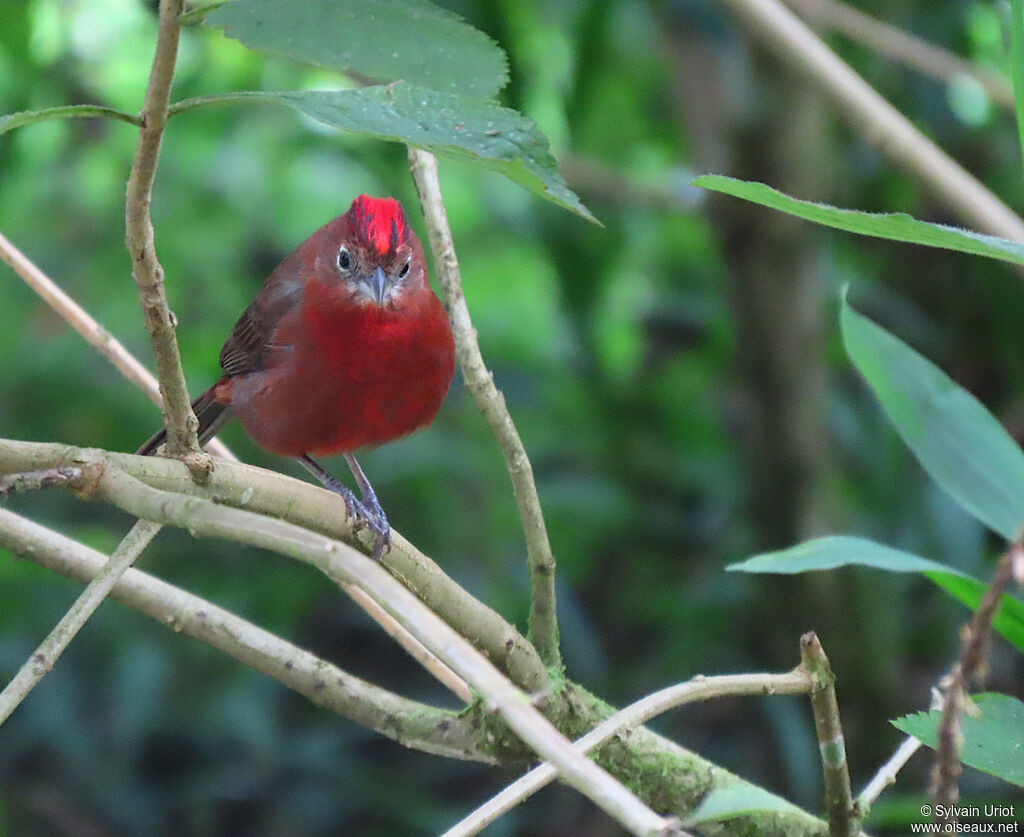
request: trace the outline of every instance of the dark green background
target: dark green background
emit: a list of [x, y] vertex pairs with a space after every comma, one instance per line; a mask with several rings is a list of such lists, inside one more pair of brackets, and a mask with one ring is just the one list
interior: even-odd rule
[[[498, 41], [510, 56], [512, 80], [501, 101], [532, 116], [551, 139], [570, 184], [606, 226], [597, 228], [485, 171], [442, 161], [442, 183], [479, 339], [532, 459], [559, 569], [559, 611], [568, 674], [618, 705], [694, 674], [787, 669], [797, 662], [799, 633], [816, 628], [836, 670], [855, 789], [859, 789], [900, 741], [887, 719], [925, 707], [931, 686], [954, 658], [964, 611], [923, 580], [858, 570], [784, 578], [725, 574], [726, 563], [824, 531], [861, 534], [988, 576], [999, 545], [927, 482], [843, 356], [836, 331], [837, 288], [850, 281], [855, 304], [940, 364], [995, 412], [1019, 440], [1024, 434], [1024, 288], [1015, 269], [988, 260], [837, 234], [685, 187], [690, 175], [710, 170], [757, 179], [811, 199], [956, 223], [960, 221], [850, 133], [813, 91], [747, 42], [716, 4], [701, 1], [445, 2]], [[112, 602], [103, 606], [54, 669], [0, 731], [0, 832], [4, 835], [377, 835], [438, 833], [519, 773], [416, 754], [315, 707], [267, 679]], [[418, 232], [424, 233], [402, 147], [341, 136], [282, 109], [235, 107], [187, 113], [168, 126], [152, 212], [190, 388], [196, 393], [213, 382], [221, 340], [277, 261], [360, 192], [402, 198]], [[0, 137], [0, 229], [145, 362], [152, 363], [123, 244], [123, 195], [136, 132], [122, 123], [79, 121], [32, 126]], [[525, 630], [528, 597], [522, 537], [503, 461], [486, 425], [458, 380], [433, 427], [361, 458], [395, 526], [469, 589]], [[140, 565], [357, 672], [411, 696], [451, 704], [450, 699], [323, 577], [281, 557], [164, 531]], [[0, 272], [0, 435], [133, 451], [160, 422], [159, 413], [4, 267]], [[150, 5], [130, 0], [0, 0], [0, 113], [84, 101], [138, 110], [152, 53], [155, 19]], [[820, 772], [808, 707], [799, 699], [729, 700], [678, 711], [654, 723], [664, 734], [812, 810], [821, 809]], [[1013, 117], [837, 38], [832, 43], [897, 106], [1015, 207], [1024, 203]], [[190, 28], [183, 37], [174, 98], [236, 90], [318, 88], [337, 82], [332, 73], [253, 53], [215, 31]], [[8, 679], [73, 600], [78, 588], [30, 564], [0, 556], [0, 679]], [[1002, 67], [997, 16], [990, 3], [871, 2], [858, 5], [960, 54]], [[575, 792], [553, 787], [499, 822], [488, 834], [613, 835], [619, 828]], [[10, 499], [8, 507], [108, 552], [131, 525], [126, 515], [56, 492]], [[923, 798], [929, 757], [919, 755], [877, 809], [902, 834]], [[1021, 695], [1022, 661], [996, 640], [988, 687]], [[222, 436], [244, 460], [295, 474], [294, 465], [259, 452], [235, 425]], [[964, 801], [1015, 798], [1010, 787], [967, 770]]]

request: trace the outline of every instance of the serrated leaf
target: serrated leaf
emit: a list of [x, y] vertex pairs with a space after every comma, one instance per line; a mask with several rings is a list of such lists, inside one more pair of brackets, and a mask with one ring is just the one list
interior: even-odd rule
[[707, 822], [729, 820], [737, 817], [760, 812], [795, 813], [803, 813], [797, 806], [759, 787], [744, 784], [715, 788], [704, 797], [700, 804], [686, 820], [689, 826]]
[[826, 226], [850, 232], [885, 239], [917, 244], [989, 257], [1018, 264], [1024, 264], [1024, 244], [951, 226], [922, 221], [902, 213], [877, 214], [840, 208], [794, 198], [761, 183], [744, 181], [719, 175], [705, 175], [692, 180], [693, 185], [730, 195]]
[[36, 111], [24, 111], [4, 115], [0, 115], [0, 134], [21, 127], [48, 121], [60, 119], [105, 117], [136, 125], [140, 124], [138, 117], [109, 107], [93, 105], [67, 105]]
[[421, 0], [234, 0], [210, 12], [203, 24], [216, 27], [251, 48], [281, 54], [303, 62], [354, 72], [377, 83], [404, 80], [410, 84], [485, 99], [491, 98], [508, 82], [506, 56], [493, 40], [452, 13]]
[[179, 113], [194, 107], [233, 102], [269, 102], [283, 104], [313, 119], [338, 129], [379, 139], [413, 145], [443, 156], [469, 161], [498, 172], [533, 192], [595, 223], [596, 219], [566, 184], [550, 151], [547, 139], [532, 121], [518, 112], [489, 103], [400, 83], [341, 91], [249, 92], [185, 101], [172, 106], [172, 113]]
[[841, 312], [841, 327], [847, 354], [875, 392], [887, 416], [932, 479], [971, 515], [1008, 540], [1016, 539], [1024, 522], [1024, 452], [979, 401], [945, 375], [940, 369], [877, 324], [850, 308], [844, 297]]
[[[977, 718], [965, 713], [962, 719], [963, 746], [960, 760], [965, 764], [993, 775], [1013, 784], [1024, 787], [1024, 703], [1005, 694], [986, 693], [973, 696], [973, 700], [980, 713]], [[903, 732], [916, 738], [930, 748], [935, 749], [938, 729], [942, 714], [938, 709], [928, 713], [920, 712], [895, 719], [891, 723]]]

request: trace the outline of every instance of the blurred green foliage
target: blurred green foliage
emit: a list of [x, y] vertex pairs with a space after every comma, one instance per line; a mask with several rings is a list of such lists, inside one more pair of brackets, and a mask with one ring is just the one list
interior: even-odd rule
[[[848, 570], [795, 582], [725, 574], [725, 564], [776, 547], [749, 514], [752, 480], [744, 433], [753, 385], [735, 363], [735, 305], [744, 281], [730, 272], [730, 256], [746, 242], [721, 238], [698, 195], [681, 187], [695, 163], [697, 116], [682, 103], [688, 82], [705, 108], [729, 118], [711, 140], [731, 149], [743, 130], [768, 139], [769, 84], [788, 77], [753, 54], [717, 5], [697, 0], [455, 0], [443, 3], [497, 40], [510, 56], [511, 80], [502, 102], [535, 118], [563, 160], [594, 164], [600, 176], [568, 178], [605, 227], [601, 230], [490, 173], [444, 161], [442, 182], [480, 342], [530, 452], [559, 568], [560, 618], [568, 673], [619, 705], [696, 673], [790, 668], [801, 631], [816, 628], [836, 669], [855, 786], [861, 786], [899, 741], [886, 719], [919, 709], [955, 652], [963, 610], [922, 580]], [[266, 679], [113, 603], [103, 605], [57, 666], [0, 730], [0, 832], [6, 835], [377, 835], [438, 833], [516, 774], [411, 752], [310, 705]], [[835, 326], [837, 287], [848, 281], [866, 312], [928, 355], [995, 412], [1019, 441], [1024, 434], [1023, 307], [1018, 273], [987, 260], [817, 231], [807, 225], [806, 240], [825, 291], [826, 354], [825, 454], [818, 483], [826, 530], [867, 535], [987, 577], [997, 545], [928, 483], [842, 355]], [[277, 261], [360, 192], [400, 197], [420, 233], [423, 229], [402, 148], [341, 135], [281, 109], [234, 107], [183, 114], [168, 127], [152, 208], [189, 385], [198, 392], [213, 380], [221, 341]], [[136, 137], [131, 125], [75, 120], [29, 127], [0, 137], [0, 229], [145, 362], [152, 361], [123, 245], [123, 193]], [[363, 460], [394, 525], [471, 591], [523, 628], [528, 606], [523, 542], [503, 462], [486, 426], [458, 381], [431, 429], [366, 455]], [[142, 567], [251, 618], [353, 671], [417, 698], [451, 700], [324, 579], [278, 557], [167, 531], [147, 550]], [[133, 451], [159, 423], [159, 413], [4, 268], [0, 314], [0, 434]], [[154, 49], [154, 5], [136, 0], [0, 0], [0, 114], [84, 101], [137, 111]], [[653, 724], [674, 739], [813, 810], [820, 809], [820, 773], [808, 708], [794, 699], [720, 702], [675, 713]], [[1024, 204], [1013, 118], [977, 106], [977, 91], [954, 91], [839, 39], [829, 39], [879, 90], [1016, 207]], [[193, 27], [183, 37], [174, 98], [250, 89], [317, 89], [337, 82], [330, 72], [251, 52], [215, 31]], [[834, 168], [815, 173], [831, 203], [950, 222], [955, 219], [844, 129], [831, 125], [824, 137]], [[9, 677], [73, 600], [76, 587], [28, 563], [0, 557], [0, 677]], [[989, 3], [868, 2], [863, 9], [995, 68], [1004, 66], [997, 17]], [[614, 835], [616, 827], [573, 792], [553, 787], [491, 828], [489, 834]], [[10, 499], [9, 507], [102, 550], [111, 550], [131, 522], [119, 512], [54, 493]], [[996, 644], [989, 683], [993, 691], [1020, 692], [1021, 662]], [[223, 437], [246, 461], [297, 474], [292, 464], [263, 454], [232, 426]], [[964, 799], [1005, 795], [1006, 787], [968, 770]], [[718, 88], [686, 76], [683, 57], [697, 49]], [[922, 793], [926, 764], [919, 756], [899, 785], [905, 794]], [[770, 158], [757, 179], [776, 182]]]

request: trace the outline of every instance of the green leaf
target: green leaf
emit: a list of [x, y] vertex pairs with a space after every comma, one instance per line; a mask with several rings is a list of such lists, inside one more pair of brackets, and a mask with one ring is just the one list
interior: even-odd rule
[[741, 562], [728, 565], [727, 570], [754, 573], [791, 574], [820, 570], [827, 570], [850, 565], [864, 566], [895, 572], [921, 572], [958, 573], [953, 569], [940, 563], [863, 538], [848, 536], [828, 536], [810, 540], [788, 549], [758, 555]]
[[759, 812], [801, 813], [800, 809], [787, 801], [759, 787], [744, 784], [715, 788], [704, 797], [700, 804], [687, 819], [688, 826], [714, 821], [722, 821]]
[[413, 145], [440, 155], [472, 162], [498, 172], [535, 193], [595, 223], [596, 219], [567, 186], [550, 151], [547, 139], [530, 119], [517, 112], [497, 105], [399, 83], [340, 91], [306, 92], [249, 92], [182, 101], [173, 106], [170, 112], [177, 114], [202, 106], [239, 102], [266, 102], [286, 105], [313, 119], [338, 129], [379, 139]]
[[90, 105], [71, 105], [51, 108], [39, 111], [24, 111], [4, 115], [0, 115], [0, 135], [16, 128], [57, 119], [106, 117], [136, 125], [140, 124], [137, 116], [104, 106]]
[[[988, 585], [949, 566], [863, 538], [848, 536], [829, 536], [811, 540], [785, 550], [761, 554], [728, 566], [726, 570], [752, 573], [789, 574], [833, 569], [846, 566], [860, 566], [902, 573], [920, 573], [972, 610], [976, 609]], [[1008, 594], [1003, 594], [1001, 606], [993, 621], [993, 628], [1024, 654], [1024, 602]]]
[[744, 181], [719, 175], [704, 175], [692, 181], [693, 185], [730, 195], [793, 215], [825, 226], [864, 235], [980, 255], [1024, 265], [1024, 245], [1005, 239], [946, 225], [922, 221], [902, 213], [878, 214], [838, 208], [832, 206], [793, 198], [762, 183]]
[[1016, 539], [1024, 522], [1024, 453], [994, 417], [973, 396], [953, 382], [940, 369], [885, 330], [849, 307], [844, 297], [841, 313], [842, 334], [847, 353], [875, 392], [888, 417], [933, 480], [970, 514], [1008, 540]]
[[1010, 18], [1009, 23], [1011, 76], [1014, 93], [1015, 111], [1018, 130], [1018, 141], [1024, 154], [1024, 0], [1010, 0]]
[[[975, 610], [988, 587], [985, 583], [966, 575], [947, 570], [941, 573], [925, 572], [927, 577], [970, 609]], [[1010, 594], [1003, 594], [1001, 601], [1001, 605], [994, 618], [992, 623], [995, 630], [1024, 654], [1024, 602]]]
[[420, 0], [234, 0], [212, 11], [203, 23], [217, 27], [251, 48], [281, 54], [303, 62], [350, 71], [377, 83], [403, 80], [413, 85], [486, 99], [492, 98], [507, 82], [508, 75], [505, 54], [488, 36], [463, 22], [457, 15]]
[[192, 25], [201, 23], [216, 9], [225, 4], [229, 0], [212, 0], [212, 2], [205, 3], [196, 6], [178, 16], [178, 22], [180, 26]]
[[[980, 713], [978, 718], [965, 713], [962, 719], [963, 745], [960, 759], [963, 763], [1019, 786], [1024, 786], [1024, 703], [1007, 695], [995, 693], [984, 693], [972, 697]], [[901, 717], [890, 722], [903, 732], [916, 738], [932, 749], [936, 748], [937, 732], [941, 719], [941, 711], [935, 710], [927, 713], [921, 712]]]

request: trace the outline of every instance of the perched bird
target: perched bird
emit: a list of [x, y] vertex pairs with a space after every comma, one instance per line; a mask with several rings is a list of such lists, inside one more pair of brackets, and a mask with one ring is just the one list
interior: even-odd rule
[[[324, 225], [279, 264], [237, 323], [220, 352], [221, 379], [193, 402], [200, 443], [207, 442], [235, 415], [254, 442], [271, 453], [297, 458], [326, 488], [343, 496], [349, 515], [363, 520], [376, 535], [374, 557], [390, 544], [389, 522], [353, 452], [398, 439], [432, 422], [450, 386], [454, 370], [454, 345], [448, 319], [428, 280], [422, 247], [397, 200], [359, 195], [346, 213]], [[361, 499], [317, 464], [312, 457], [343, 453], [362, 495]], [[152, 454], [166, 438], [162, 429], [140, 448], [138, 454]]]

